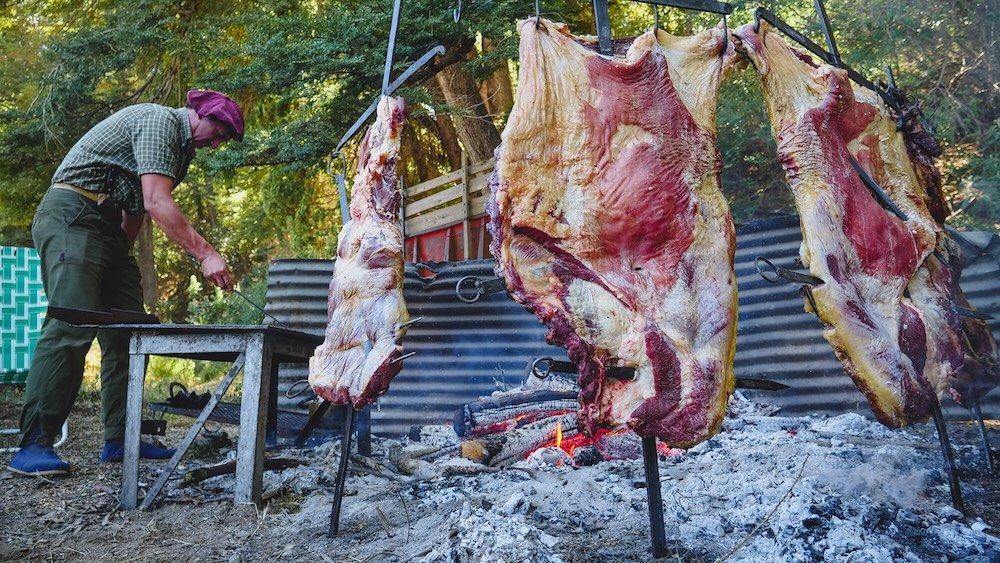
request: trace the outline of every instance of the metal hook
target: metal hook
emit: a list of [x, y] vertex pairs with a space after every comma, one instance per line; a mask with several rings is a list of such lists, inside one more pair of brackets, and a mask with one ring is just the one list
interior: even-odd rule
[[893, 72], [890, 65], [886, 64], [885, 69], [888, 81], [888, 87], [896, 90], [896, 84]]
[[729, 39], [729, 34], [727, 18], [727, 14], [722, 14], [723, 31], [724, 33], [722, 51], [722, 53], [724, 56], [728, 47]]
[[654, 34], [659, 27], [660, 27], [659, 14], [658, 6], [654, 4], [651, 4], [652, 10], [653, 8], [654, 22], [653, 28]]
[[753, 29], [755, 34], [758, 34], [760, 30], [761, 18], [761, 11], [764, 8], [758, 7], [754, 13], [754, 24]]
[[[300, 379], [295, 382], [286, 390], [285, 395], [288, 399], [294, 398], [300, 395], [306, 391], [309, 387], [308, 379]], [[303, 386], [299, 389], [296, 388], [301, 385]]]
[[813, 296], [811, 287], [807, 285], [803, 285], [800, 289], [800, 292], [808, 301], [813, 314], [819, 318], [819, 310], [816, 302]]
[[[777, 273], [777, 269], [770, 260], [760, 256], [755, 259], [755, 267], [758, 273], [762, 278], [771, 283], [777, 283], [781, 281], [780, 277]], [[763, 263], [770, 267], [770, 271], [767, 271], [762, 268], [761, 263]]]
[[327, 169], [327, 173], [332, 177], [336, 178], [337, 174], [333, 173], [333, 161], [339, 157], [342, 161], [343, 165], [341, 176], [346, 178], [347, 167], [347, 163], [346, 158], [338, 149], [328, 155]]
[[540, 0], [535, 0], [535, 5], [536, 25], [536, 29], [540, 29], [541, 26], [540, 21]]
[[459, 23], [461, 18], [462, 6], [462, 0], [458, 0], [457, 8], [453, 9], [454, 22]]
[[[539, 379], [546, 379], [551, 373], [552, 369], [553, 359], [548, 357], [536, 358], [532, 363], [531, 368], [532, 374]], [[545, 363], [545, 369], [540, 371], [540, 364]]]
[[[474, 276], [465, 276], [458, 281], [456, 285], [456, 294], [459, 299], [467, 303], [476, 303], [483, 294], [481, 280]], [[462, 285], [471, 280], [475, 293], [470, 297], [466, 297], [463, 293]]]
[[[338, 188], [338, 195], [342, 222], [345, 226], [350, 220], [349, 204], [345, 180], [347, 169], [347, 163], [346, 158], [339, 150], [335, 150], [330, 156], [327, 167], [327, 173], [334, 178]], [[339, 174], [334, 174], [333, 169], [333, 162], [338, 157], [341, 159], [343, 164], [342, 172]]]
[[[774, 265], [771, 261], [764, 257], [758, 256], [755, 260], [755, 266], [760, 276], [767, 281], [771, 283], [777, 283], [783, 279], [787, 281], [792, 281], [806, 284], [811, 286], [820, 285], [824, 283], [823, 279], [810, 275], [796, 272], [783, 268]], [[762, 267], [762, 263], [767, 265], [771, 271], [766, 270]]]

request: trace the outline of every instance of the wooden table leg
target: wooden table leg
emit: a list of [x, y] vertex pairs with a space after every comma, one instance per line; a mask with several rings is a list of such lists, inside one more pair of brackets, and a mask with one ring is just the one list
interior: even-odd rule
[[124, 457], [122, 465], [122, 488], [120, 500], [122, 507], [127, 510], [135, 509], [137, 505], [138, 487], [139, 449], [143, 402], [144, 398], [144, 381], [148, 357], [143, 354], [133, 353], [138, 347], [139, 335], [133, 335], [130, 344], [130, 352], [129, 373], [127, 387], [126, 416], [124, 444]]
[[263, 383], [269, 387], [268, 401], [266, 403], [266, 434], [265, 445], [276, 445], [278, 442], [278, 411], [277, 407], [278, 393], [278, 362], [272, 362], [270, 370], [261, 373], [265, 380]]
[[189, 430], [172, 457], [162, 470], [160, 476], [146, 495], [141, 506], [143, 510], [149, 509], [157, 496], [178, 466], [181, 460], [221, 400], [245, 362], [245, 354], [240, 354], [200, 414], [194, 425]]
[[246, 346], [246, 362], [244, 367], [243, 386], [240, 415], [240, 433], [237, 451], [235, 495], [234, 504], [259, 503], [262, 490], [263, 461], [267, 418], [266, 414], [271, 388], [270, 382], [266, 381], [272, 370], [272, 356], [270, 348], [265, 345], [265, 338], [263, 334], [254, 334], [248, 340]]

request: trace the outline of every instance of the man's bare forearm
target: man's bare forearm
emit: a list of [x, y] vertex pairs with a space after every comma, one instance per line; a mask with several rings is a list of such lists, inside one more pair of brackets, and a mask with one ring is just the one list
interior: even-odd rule
[[201, 262], [216, 252], [213, 246], [196, 231], [174, 201], [171, 194], [172, 180], [164, 176], [152, 174], [142, 175], [144, 203], [147, 213], [168, 238], [176, 243]]

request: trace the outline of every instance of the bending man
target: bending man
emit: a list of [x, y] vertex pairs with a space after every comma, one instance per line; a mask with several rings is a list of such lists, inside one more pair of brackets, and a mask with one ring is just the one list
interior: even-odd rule
[[[197, 148], [216, 147], [231, 139], [243, 141], [244, 121], [240, 106], [223, 93], [194, 89], [187, 94], [188, 107], [170, 108], [148, 102], [123, 108], [96, 125], [74, 145], [55, 172], [52, 183], [35, 212], [31, 233], [40, 257], [44, 289], [51, 305], [88, 310], [120, 309], [143, 312], [139, 269], [131, 251], [147, 213], [169, 238], [200, 261], [203, 275], [218, 287], [231, 292], [234, 284], [224, 257], [192, 227], [170, 194], [185, 176]], [[59, 458], [52, 447], [54, 438], [69, 414], [81, 386], [86, 356], [96, 334], [101, 350], [101, 410], [105, 442], [100, 462], [121, 462], [123, 455], [124, 426], [129, 357], [127, 332], [79, 328], [51, 318], [45, 319], [26, 382], [25, 401], [20, 419], [21, 447], [7, 468], [15, 473], [29, 475], [69, 474], [70, 464]], [[175, 452], [148, 442], [140, 442], [140, 457], [151, 459], [168, 459]]]

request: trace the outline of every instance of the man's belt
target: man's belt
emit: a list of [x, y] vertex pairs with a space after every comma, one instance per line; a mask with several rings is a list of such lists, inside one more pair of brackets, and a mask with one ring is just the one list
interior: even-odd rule
[[52, 183], [53, 188], [68, 190], [77, 193], [99, 205], [103, 203], [109, 196], [109, 194], [100, 193], [91, 191], [72, 185], [64, 183]]

